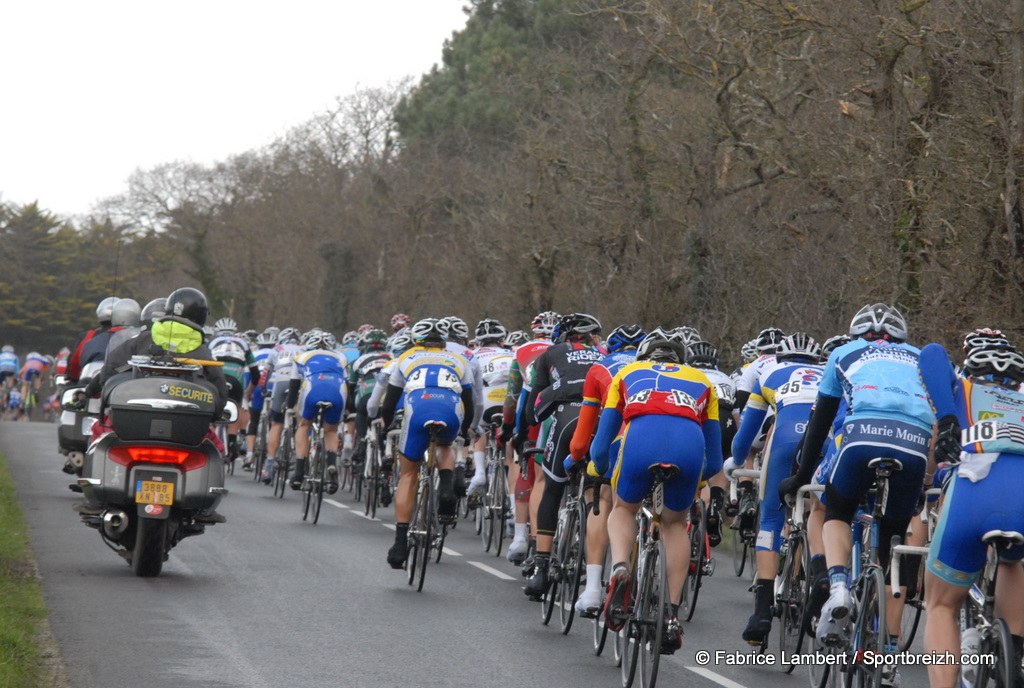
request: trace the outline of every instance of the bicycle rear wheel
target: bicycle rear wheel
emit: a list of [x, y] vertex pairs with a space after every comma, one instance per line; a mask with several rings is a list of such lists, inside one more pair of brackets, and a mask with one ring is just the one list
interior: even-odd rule
[[[481, 536], [484, 552], [489, 552], [491, 548], [494, 538], [495, 522], [495, 508], [494, 510], [495, 496], [493, 490], [493, 477], [488, 483], [488, 489], [477, 509], [478, 523], [478, 532]], [[493, 472], [493, 466], [489, 464], [487, 469]]]
[[742, 576], [745, 569], [748, 554], [747, 549], [748, 543], [742, 534], [740, 528], [731, 530], [732, 534], [731, 540], [733, 553], [733, 564], [734, 574], [738, 577]]
[[508, 524], [508, 517], [510, 506], [507, 485], [507, 478], [503, 464], [499, 463], [496, 465], [495, 488], [495, 496], [494, 500], [497, 510], [493, 525], [496, 531], [495, 536], [495, 556], [501, 556], [504, 541]]
[[873, 567], [864, 576], [857, 604], [852, 649], [855, 662], [848, 667], [847, 686], [858, 688], [873, 688], [881, 685], [882, 665], [875, 666], [856, 661], [856, 658], [869, 657], [884, 654], [887, 635], [885, 628], [885, 581], [881, 570]]
[[642, 633], [639, 639], [640, 649], [641, 685], [645, 688], [652, 688], [656, 685], [664, 631], [665, 615], [668, 604], [666, 563], [663, 542], [659, 540], [646, 554], [637, 602], [637, 615], [641, 624], [640, 628]]
[[1020, 668], [1020, 657], [1015, 660], [1012, 641], [1009, 629], [1004, 619], [999, 618], [995, 621], [982, 643], [980, 653], [994, 655], [995, 661], [991, 664], [982, 661], [978, 666], [978, 675], [973, 687], [978, 688], [1000, 688], [1016, 686], [1015, 675]]
[[313, 523], [317, 524], [320, 516], [324, 493], [326, 478], [326, 456], [322, 437], [319, 444], [316, 463], [314, 464], [312, 474], [312, 495]]
[[366, 487], [365, 504], [365, 509], [364, 514], [371, 518], [375, 518], [376, 510], [379, 497], [380, 469], [380, 460], [375, 440], [371, 440], [371, 447], [368, 452], [368, 458], [369, 476]]
[[[805, 535], [802, 531], [789, 538], [786, 558], [781, 577], [782, 585], [776, 605], [781, 621], [781, 627], [779, 632], [780, 650], [783, 656], [793, 656], [798, 655], [803, 644], [804, 635], [803, 618], [808, 592], [806, 576], [809, 569], [810, 556]], [[791, 673], [796, 665], [783, 662], [785, 673]]]
[[690, 621], [695, 611], [704, 569], [704, 556], [707, 539], [706, 509], [703, 500], [698, 498], [691, 507], [690, 512], [691, 525], [690, 532], [690, 562], [687, 577], [684, 583], [681, 608], [685, 612], [685, 621]]
[[568, 513], [564, 539], [559, 556], [560, 572], [558, 579], [560, 605], [559, 609], [561, 632], [566, 635], [571, 629], [575, 614], [575, 605], [585, 562], [585, 542], [583, 530], [586, 506], [580, 501], [578, 508]]
[[621, 681], [623, 688], [631, 688], [635, 678], [641, 643], [638, 636], [642, 633], [639, 623], [634, 614], [631, 614], [624, 627], [619, 633], [622, 650], [620, 669]]

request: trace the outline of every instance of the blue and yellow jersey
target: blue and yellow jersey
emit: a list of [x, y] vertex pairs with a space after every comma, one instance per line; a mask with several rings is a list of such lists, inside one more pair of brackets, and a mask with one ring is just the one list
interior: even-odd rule
[[763, 370], [761, 376], [755, 385], [748, 400], [746, 408], [765, 410], [772, 408], [777, 414], [787, 406], [798, 404], [814, 404], [823, 374], [823, 366], [788, 361], [776, 362]]
[[702, 424], [706, 421], [719, 419], [718, 401], [712, 384], [704, 373], [697, 369], [682, 365], [644, 360], [625, 365], [612, 379], [604, 405], [604, 409], [615, 409], [621, 412], [624, 422], [641, 415], [670, 415], [692, 419]]
[[400, 356], [391, 372], [388, 383], [394, 386], [403, 388], [406, 392], [429, 387], [447, 389], [460, 394], [463, 390], [473, 387], [467, 360], [459, 354], [442, 349], [417, 346], [410, 349]]
[[330, 377], [339, 377], [347, 380], [347, 362], [344, 356], [333, 351], [323, 350], [313, 350], [301, 353], [295, 357], [292, 375], [292, 379], [302, 379], [306, 383], [312, 384], [315, 380]]

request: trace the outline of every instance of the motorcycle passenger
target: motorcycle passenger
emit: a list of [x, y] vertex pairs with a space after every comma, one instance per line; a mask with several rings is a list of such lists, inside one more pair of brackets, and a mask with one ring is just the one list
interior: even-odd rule
[[80, 359], [83, 347], [95, 336], [109, 330], [111, 326], [111, 317], [114, 304], [118, 301], [118, 297], [106, 297], [96, 307], [96, 317], [99, 324], [98, 328], [88, 331], [81, 336], [68, 362], [67, 375], [69, 382], [74, 383], [80, 379], [83, 364]]

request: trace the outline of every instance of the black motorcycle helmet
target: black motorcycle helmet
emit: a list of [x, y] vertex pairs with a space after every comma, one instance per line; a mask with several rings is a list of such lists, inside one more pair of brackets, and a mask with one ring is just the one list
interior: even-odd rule
[[143, 308], [140, 315], [141, 325], [146, 328], [151, 328], [154, 321], [158, 320], [165, 315], [166, 301], [168, 300], [164, 297], [159, 297], [148, 302]]
[[168, 296], [165, 305], [165, 317], [201, 329], [206, 323], [209, 312], [208, 302], [204, 294], [197, 289], [185, 287], [177, 289]]

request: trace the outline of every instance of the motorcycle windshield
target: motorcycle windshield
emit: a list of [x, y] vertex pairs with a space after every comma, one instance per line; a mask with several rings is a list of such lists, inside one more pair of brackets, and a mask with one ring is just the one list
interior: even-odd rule
[[135, 338], [141, 331], [141, 327], [126, 327], [115, 332], [111, 333], [106, 350], [106, 357], [109, 358], [111, 353], [130, 340]]

